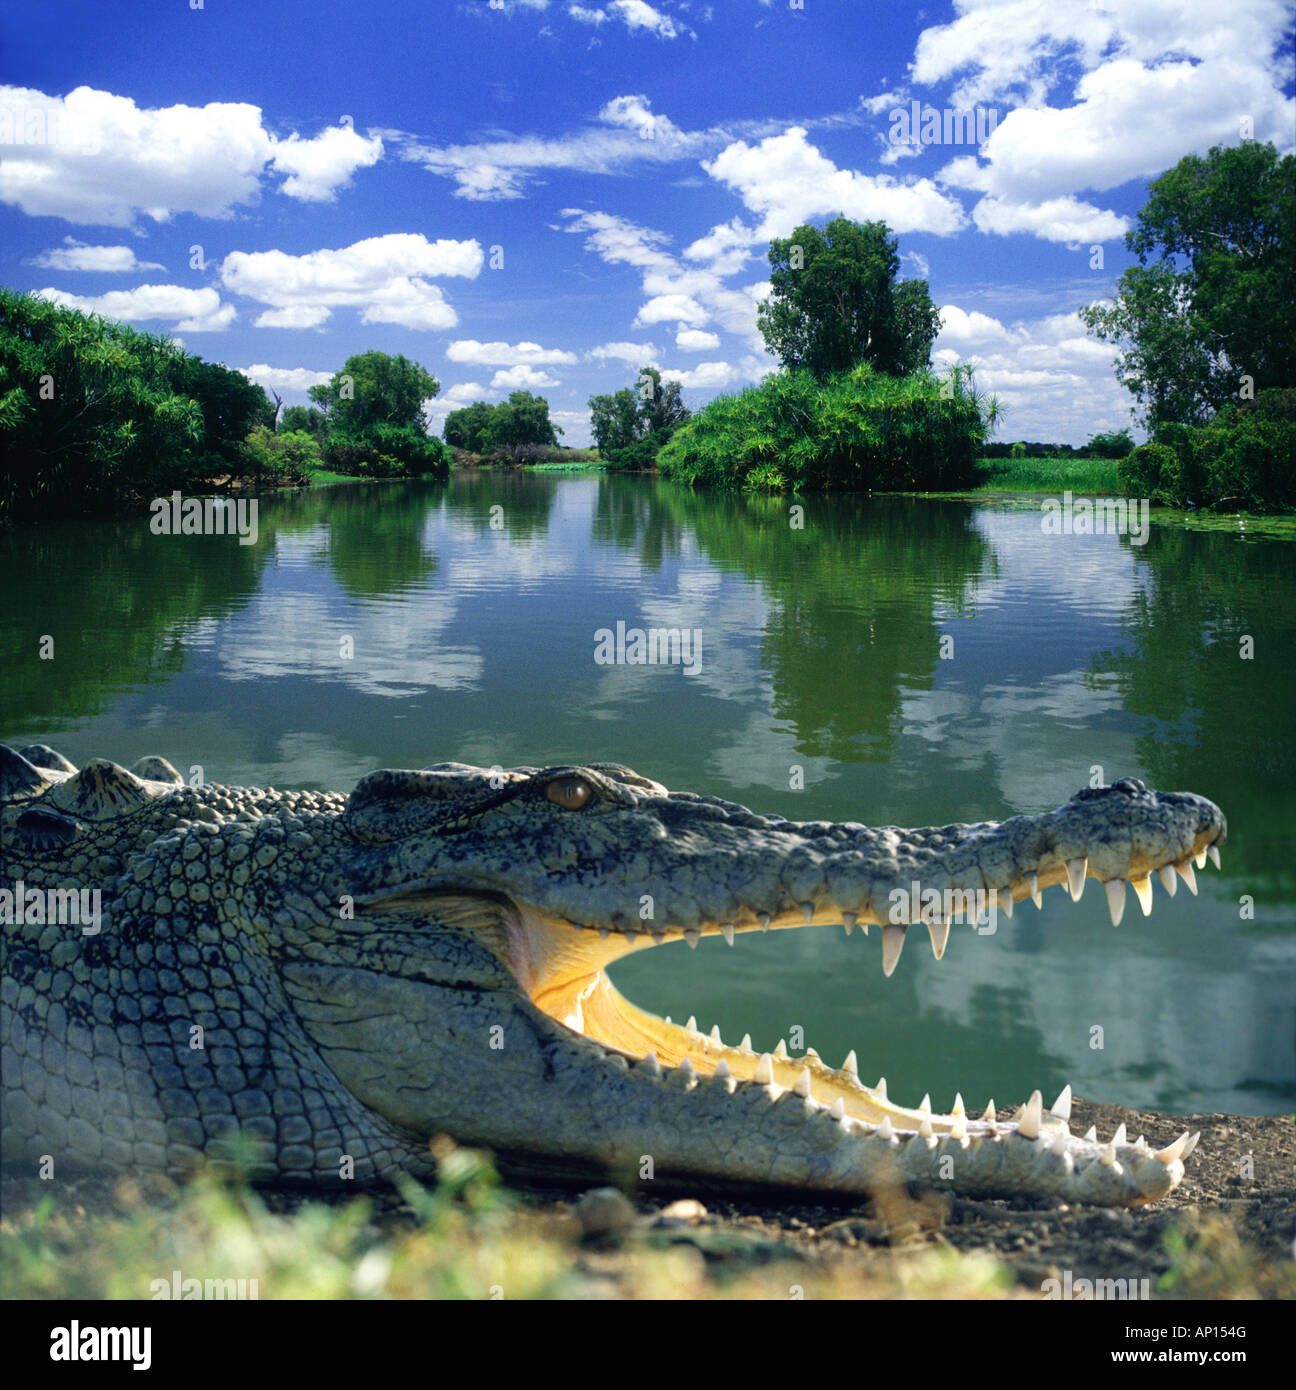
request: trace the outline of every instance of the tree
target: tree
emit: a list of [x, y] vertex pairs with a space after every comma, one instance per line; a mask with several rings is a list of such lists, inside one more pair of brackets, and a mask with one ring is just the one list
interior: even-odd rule
[[196, 401], [202, 410], [204, 425], [203, 439], [208, 469], [222, 472], [238, 462], [244, 437], [256, 426], [272, 426], [276, 413], [263, 388], [238, 372], [178, 349], [167, 373], [171, 389]]
[[279, 432], [304, 432], [317, 437], [325, 433], [326, 427], [326, 417], [322, 411], [313, 407], [299, 406], [290, 406], [284, 410], [279, 420], [278, 427]]
[[1190, 154], [1149, 185], [1149, 197], [1125, 243], [1140, 261], [1122, 273], [1114, 305], [1090, 305], [1078, 311], [1093, 336], [1121, 347], [1115, 374], [1142, 407], [1143, 420], [1155, 434], [1165, 424], [1202, 425], [1228, 401], [1236, 401], [1250, 377], [1249, 394], [1296, 382], [1296, 156], [1279, 157], [1273, 145], [1250, 142], [1228, 149], [1213, 147], [1205, 158]]
[[883, 222], [858, 223], [839, 216], [821, 232], [809, 224], [798, 227], [789, 238], [771, 240], [769, 251], [771, 293], [758, 310], [757, 321], [768, 348], [788, 370], [806, 369], [819, 379], [847, 370], [861, 360], [890, 375], [905, 375], [929, 364], [931, 347], [940, 328], [939, 313], [929, 297], [926, 280], [897, 281], [899, 265], [895, 239]]
[[485, 401], [478, 401], [469, 406], [449, 413], [443, 425], [443, 437], [448, 445], [473, 453], [482, 453], [485, 447], [484, 438], [485, 431], [493, 416], [495, 407]]
[[515, 452], [557, 446], [559, 430], [550, 421], [548, 401], [533, 395], [530, 391], [520, 390], [511, 392], [507, 402], [496, 405], [480, 439], [487, 451], [509, 450]]
[[428, 434], [424, 402], [439, 393], [439, 381], [418, 364], [404, 357], [373, 350], [348, 358], [344, 366], [329, 382], [310, 388], [309, 397], [324, 410], [327, 434], [326, 457], [340, 471], [365, 471], [374, 476], [386, 476], [400, 468], [419, 473], [447, 473], [447, 456], [441, 443]]
[[379, 424], [402, 426], [414, 425], [426, 432], [428, 422], [422, 403], [440, 393], [439, 381], [422, 367], [402, 355], [394, 356], [375, 350], [349, 357], [342, 370], [327, 383], [309, 388], [309, 398], [323, 409], [333, 426], [357, 435]]
[[682, 386], [679, 380], [663, 383], [660, 371], [651, 365], [640, 368], [636, 390], [623, 388], [612, 394], [590, 397], [589, 404], [594, 441], [603, 461], [615, 467], [644, 468], [652, 466], [660, 449], [691, 414], [682, 402]]

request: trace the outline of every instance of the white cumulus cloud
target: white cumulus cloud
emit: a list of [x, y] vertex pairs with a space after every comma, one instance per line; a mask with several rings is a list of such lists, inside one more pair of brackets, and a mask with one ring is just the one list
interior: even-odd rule
[[496, 391], [525, 389], [529, 390], [557, 386], [560, 381], [544, 372], [527, 365], [518, 365], [513, 367], [496, 371], [491, 380], [491, 388]]
[[259, 200], [266, 173], [287, 174], [280, 190], [294, 198], [318, 201], [331, 197], [333, 188], [345, 184], [356, 167], [373, 162], [382, 154], [382, 140], [363, 138], [348, 127], [333, 127], [308, 140], [294, 133], [283, 140], [265, 128], [260, 107], [244, 102], [212, 102], [200, 107], [178, 104], [163, 108], [141, 108], [130, 98], [82, 85], [61, 98], [28, 88], [0, 85], [0, 201], [12, 203], [31, 216], [57, 216], [76, 223], [125, 227], [142, 215], [160, 223], [184, 212], [219, 219]]
[[739, 196], [748, 210], [762, 217], [754, 239], [761, 241], [784, 236], [809, 219], [840, 214], [856, 220], [882, 220], [897, 234], [916, 230], [943, 236], [959, 231], [967, 224], [962, 205], [928, 179], [901, 180], [889, 174], [869, 175], [838, 167], [808, 141], [805, 127], [793, 127], [780, 135], [768, 137], [753, 145], [735, 140], [711, 160], [702, 161], [704, 170]]
[[42, 268], [67, 271], [132, 272], [165, 268], [158, 262], [138, 261], [132, 248], [120, 245], [89, 245], [69, 236], [64, 238], [64, 245], [44, 251], [34, 259], [34, 264]]
[[235, 369], [264, 388], [281, 391], [285, 390], [304, 393], [312, 386], [325, 384], [332, 379], [333, 373], [328, 371], [317, 371], [305, 368], [276, 368], [264, 363]]
[[452, 341], [446, 349], [446, 358], [455, 362], [482, 365], [568, 365], [576, 363], [578, 359], [574, 353], [559, 349], [546, 349], [537, 343], [525, 341], [513, 345], [503, 341], [483, 342], [470, 339]]
[[720, 346], [720, 337], [711, 331], [692, 329], [682, 329], [676, 332], [675, 344], [678, 349], [691, 352], [713, 350]]
[[293, 255], [278, 251], [230, 253], [221, 266], [221, 282], [227, 289], [270, 306], [257, 320], [257, 326], [299, 328], [320, 326], [336, 307], [357, 307], [364, 323], [393, 323], [414, 329], [433, 330], [455, 327], [459, 318], [441, 290], [428, 277], [475, 277], [481, 270], [484, 255], [478, 241], [428, 240], [420, 233], [396, 233], [362, 240], [347, 247]]
[[35, 291], [36, 296], [65, 307], [123, 322], [166, 321], [174, 332], [195, 332], [218, 331], [227, 327], [237, 316], [235, 306], [222, 302], [217, 291], [210, 288], [193, 288], [170, 284], [146, 285], [129, 290], [110, 291], [96, 296], [81, 296], [50, 287]]

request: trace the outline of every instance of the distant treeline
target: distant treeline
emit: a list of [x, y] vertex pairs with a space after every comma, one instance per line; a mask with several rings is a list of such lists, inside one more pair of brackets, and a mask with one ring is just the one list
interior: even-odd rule
[[413, 362], [377, 352], [350, 357], [342, 372], [310, 393], [321, 409], [295, 408], [287, 428], [276, 429], [279, 403], [241, 373], [187, 352], [169, 339], [0, 287], [0, 520], [28, 520], [137, 507], [158, 496], [250, 484], [304, 483], [322, 467], [357, 476], [447, 472], [448, 450], [428, 433], [422, 403], [440, 390], [437, 380]]

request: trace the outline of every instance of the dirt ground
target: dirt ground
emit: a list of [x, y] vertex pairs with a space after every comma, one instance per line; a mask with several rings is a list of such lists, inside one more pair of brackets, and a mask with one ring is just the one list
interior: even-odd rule
[[[625, 1193], [587, 1181], [554, 1189], [509, 1185], [506, 1205], [491, 1219], [444, 1188], [431, 1221], [392, 1189], [366, 1193], [367, 1213], [355, 1222], [343, 1202], [312, 1192], [259, 1191], [255, 1223], [234, 1239], [220, 1229], [233, 1216], [167, 1179], [76, 1179], [56, 1185], [9, 1176], [2, 1185], [1, 1276], [8, 1297], [139, 1297], [158, 1268], [171, 1269], [171, 1251], [186, 1270], [205, 1271], [222, 1250], [239, 1249], [235, 1273], [262, 1274], [262, 1297], [358, 1297], [352, 1276], [375, 1247], [396, 1264], [383, 1294], [397, 1298], [488, 1297], [500, 1282], [523, 1298], [1041, 1298], [1049, 1280], [1138, 1281], [1139, 1298], [1296, 1299], [1296, 1118], [1211, 1115], [1179, 1117], [1075, 1100], [1071, 1128], [1109, 1136], [1120, 1123], [1160, 1147], [1186, 1129], [1202, 1133], [1181, 1186], [1156, 1204], [1130, 1211], [1029, 1200], [972, 1200], [938, 1192], [896, 1189], [865, 1199], [794, 1201], [776, 1192], [741, 1197], [660, 1183]], [[248, 1266], [247, 1240], [278, 1253], [272, 1262]], [[337, 1267], [331, 1282], [300, 1275], [330, 1261]], [[57, 1221], [41, 1215], [42, 1202], [58, 1205]], [[173, 1227], [184, 1236], [178, 1247], [165, 1244]], [[123, 1282], [122, 1266], [133, 1261], [140, 1269]]]
[[[1046, 1278], [1129, 1279], [1149, 1279], [1153, 1297], [1296, 1297], [1296, 1121], [1291, 1117], [1251, 1117], [1217, 1114], [1182, 1117], [1076, 1100], [1071, 1123], [1077, 1133], [1094, 1123], [1105, 1138], [1123, 1121], [1132, 1140], [1142, 1132], [1155, 1147], [1169, 1142], [1185, 1130], [1202, 1132], [1180, 1187], [1156, 1204], [1132, 1210], [1074, 1206], [1033, 1199], [974, 1200], [936, 1193], [891, 1193], [863, 1203], [829, 1205], [771, 1200], [733, 1201], [698, 1192], [707, 1215], [663, 1215], [679, 1194], [636, 1200], [641, 1219], [696, 1243], [718, 1275], [726, 1264], [788, 1260], [859, 1279], [862, 1290], [891, 1282], [888, 1265], [934, 1247], [990, 1256], [1011, 1273], [1011, 1294], [1040, 1297]], [[594, 1240], [607, 1251], [613, 1239]]]

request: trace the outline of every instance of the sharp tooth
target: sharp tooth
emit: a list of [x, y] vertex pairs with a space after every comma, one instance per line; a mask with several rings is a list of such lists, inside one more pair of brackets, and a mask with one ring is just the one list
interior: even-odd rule
[[1091, 1125], [1084, 1135], [1084, 1139], [1089, 1142], [1093, 1143], [1097, 1143], [1097, 1137], [1096, 1126]]
[[759, 923], [762, 931], [768, 931], [770, 927], [771, 921], [770, 913], [762, 912], [758, 914]]
[[721, 1058], [718, 1062], [714, 1073], [715, 1077], [722, 1080], [731, 1077], [732, 1073], [725, 1059]]
[[839, 1097], [834, 1103], [830, 1111], [831, 1117], [835, 1120], [840, 1121], [844, 1119], [845, 1115], [845, 1111], [844, 1100]]
[[732, 923], [726, 923], [721, 926], [722, 933], [728, 945], [732, 947], [734, 943], [734, 927]]
[[948, 920], [940, 920], [928, 924], [933, 955], [938, 961], [943, 957], [948, 941], [950, 930], [950, 924]]
[[608, 927], [599, 927], [598, 933], [601, 940], [604, 940], [608, 939], [610, 933]]
[[960, 1140], [966, 1137], [967, 1133], [967, 1123], [965, 1115], [961, 1113], [956, 1113], [950, 1128], [949, 1132], [952, 1138]]
[[922, 1112], [930, 1114], [932, 1110], [932, 1106], [929, 1093], [925, 1093], [918, 1109]]
[[713, 1026], [710, 1036], [711, 1041], [718, 1045], [723, 1046], [718, 1024]]
[[810, 1073], [808, 1068], [803, 1068], [795, 1083], [794, 1089], [796, 1094], [804, 1098], [809, 1098], [811, 1095], [811, 1082]]
[[1115, 1147], [1114, 1143], [1103, 1147], [1100, 1153], [1099, 1162], [1104, 1166], [1115, 1166], [1116, 1162]]
[[873, 1089], [877, 1097], [883, 1101], [887, 1101], [887, 1085], [885, 1076], [881, 1076]]
[[997, 1120], [997, 1113], [992, 1097], [985, 1109], [983, 1116], [983, 1122], [990, 1126], [994, 1126]]
[[693, 1076], [693, 1068], [689, 1058], [686, 1055], [680, 1062], [677, 1069], [680, 1073], [687, 1077]]
[[1087, 858], [1081, 857], [1068, 861], [1067, 866], [1068, 881], [1070, 894], [1073, 902], [1078, 902], [1083, 894], [1087, 865]]
[[774, 1057], [781, 1060], [788, 1059], [788, 1053], [785, 1039], [780, 1039], [774, 1051]]
[[1217, 870], [1221, 870], [1221, 861], [1219, 849], [1215, 844], [1208, 847], [1207, 854]]
[[696, 1016], [690, 1016], [687, 1021], [686, 1026], [687, 1031], [692, 1032], [698, 1032]]
[[820, 1054], [812, 1046], [805, 1049], [805, 1055], [807, 1059], [817, 1062], [821, 1061]]
[[769, 1053], [762, 1053], [755, 1068], [754, 1078], [757, 1083], [765, 1085], [771, 1084], [774, 1080], [774, 1072], [773, 1059]]
[[684, 934], [690, 948], [696, 949], [701, 935], [700, 931], [695, 929], [685, 930]]
[[1105, 887], [1112, 924], [1117, 927], [1122, 919], [1125, 903], [1125, 881], [1121, 879], [1113, 879], [1106, 882]]
[[1059, 1095], [1050, 1110], [1050, 1114], [1058, 1118], [1069, 1121], [1071, 1117], [1072, 1097], [1071, 1086], [1067, 1084]]
[[649, 1052], [645, 1057], [641, 1065], [653, 1076], [658, 1077], [662, 1076], [662, 1069], [660, 1063], [657, 1058], [655, 1052]]
[[1049, 1148], [1053, 1154], [1060, 1157], [1067, 1151], [1069, 1135], [1064, 1131], [1060, 1131], [1056, 1136]]
[[920, 1123], [919, 1130], [920, 1137], [927, 1139], [932, 1138], [934, 1132], [932, 1122], [929, 1117], [924, 1117]]
[[1204, 869], [1207, 857], [1207, 851], [1204, 849], [1195, 854], [1194, 858], [1197, 869]]
[[800, 906], [804, 916], [807, 925], [812, 923], [814, 915], [814, 909], [812, 904], [808, 902], [803, 902]]
[[883, 960], [884, 976], [889, 978], [894, 971], [904, 945], [906, 928], [904, 925], [888, 924], [883, 927]]
[[885, 1116], [877, 1131], [879, 1137], [885, 1140], [890, 1141], [894, 1136], [894, 1130], [889, 1116]]
[[1148, 1148], [1144, 1135], [1140, 1134], [1134, 1144], [1135, 1149], [1144, 1149]]
[[853, 1048], [848, 1054], [843, 1063], [842, 1070], [858, 1077], [858, 1062], [856, 1053]]
[[1191, 862], [1187, 859], [1174, 866], [1192, 894], [1197, 896], [1197, 888], [1195, 874]]
[[1194, 1132], [1190, 1137], [1188, 1143], [1183, 1152], [1182, 1158], [1187, 1159], [1194, 1151], [1200, 1139], [1200, 1132]]
[[1010, 920], [1013, 914], [1014, 906], [1014, 898], [1011, 888], [1002, 888], [997, 891], [998, 907]]
[[1137, 897], [1144, 916], [1149, 916], [1152, 910], [1153, 894], [1150, 877], [1146, 876], [1140, 879], [1130, 881], [1130, 885], [1133, 889]]
[[1172, 897], [1176, 894], [1178, 881], [1174, 865], [1168, 864], [1158, 869], [1158, 875], [1167, 894]]
[[1127, 1135], [1125, 1123], [1122, 1122], [1118, 1127], [1111, 1142], [1114, 1147], [1123, 1146], [1127, 1144]]
[[740, 1044], [740, 1049], [749, 1053], [752, 1049], [752, 1041], [749, 1033], [745, 1033]]
[[955, 1099], [951, 1114], [956, 1116], [965, 1114], [965, 1107], [961, 1093], [956, 1093]]
[[1042, 1095], [1037, 1089], [1022, 1108], [1018, 1118], [1019, 1133], [1025, 1138], [1032, 1140], [1039, 1138], [1040, 1127], [1042, 1116]]
[[856, 913], [847, 912], [842, 913], [845, 935], [849, 938], [855, 925], [857, 917]]
[[666, 1015], [663, 1019], [664, 1024], [668, 1025], [672, 1025], [672, 1019], [670, 1015]]
[[1039, 888], [1038, 879], [1038, 874], [1034, 871], [1028, 871], [1025, 876], [1025, 880], [1028, 888], [1029, 894], [1037, 908], [1042, 907], [1042, 896]]
[[1190, 1138], [1189, 1132], [1185, 1131], [1170, 1145], [1155, 1153], [1155, 1157], [1167, 1166], [1183, 1157], [1188, 1149]]

